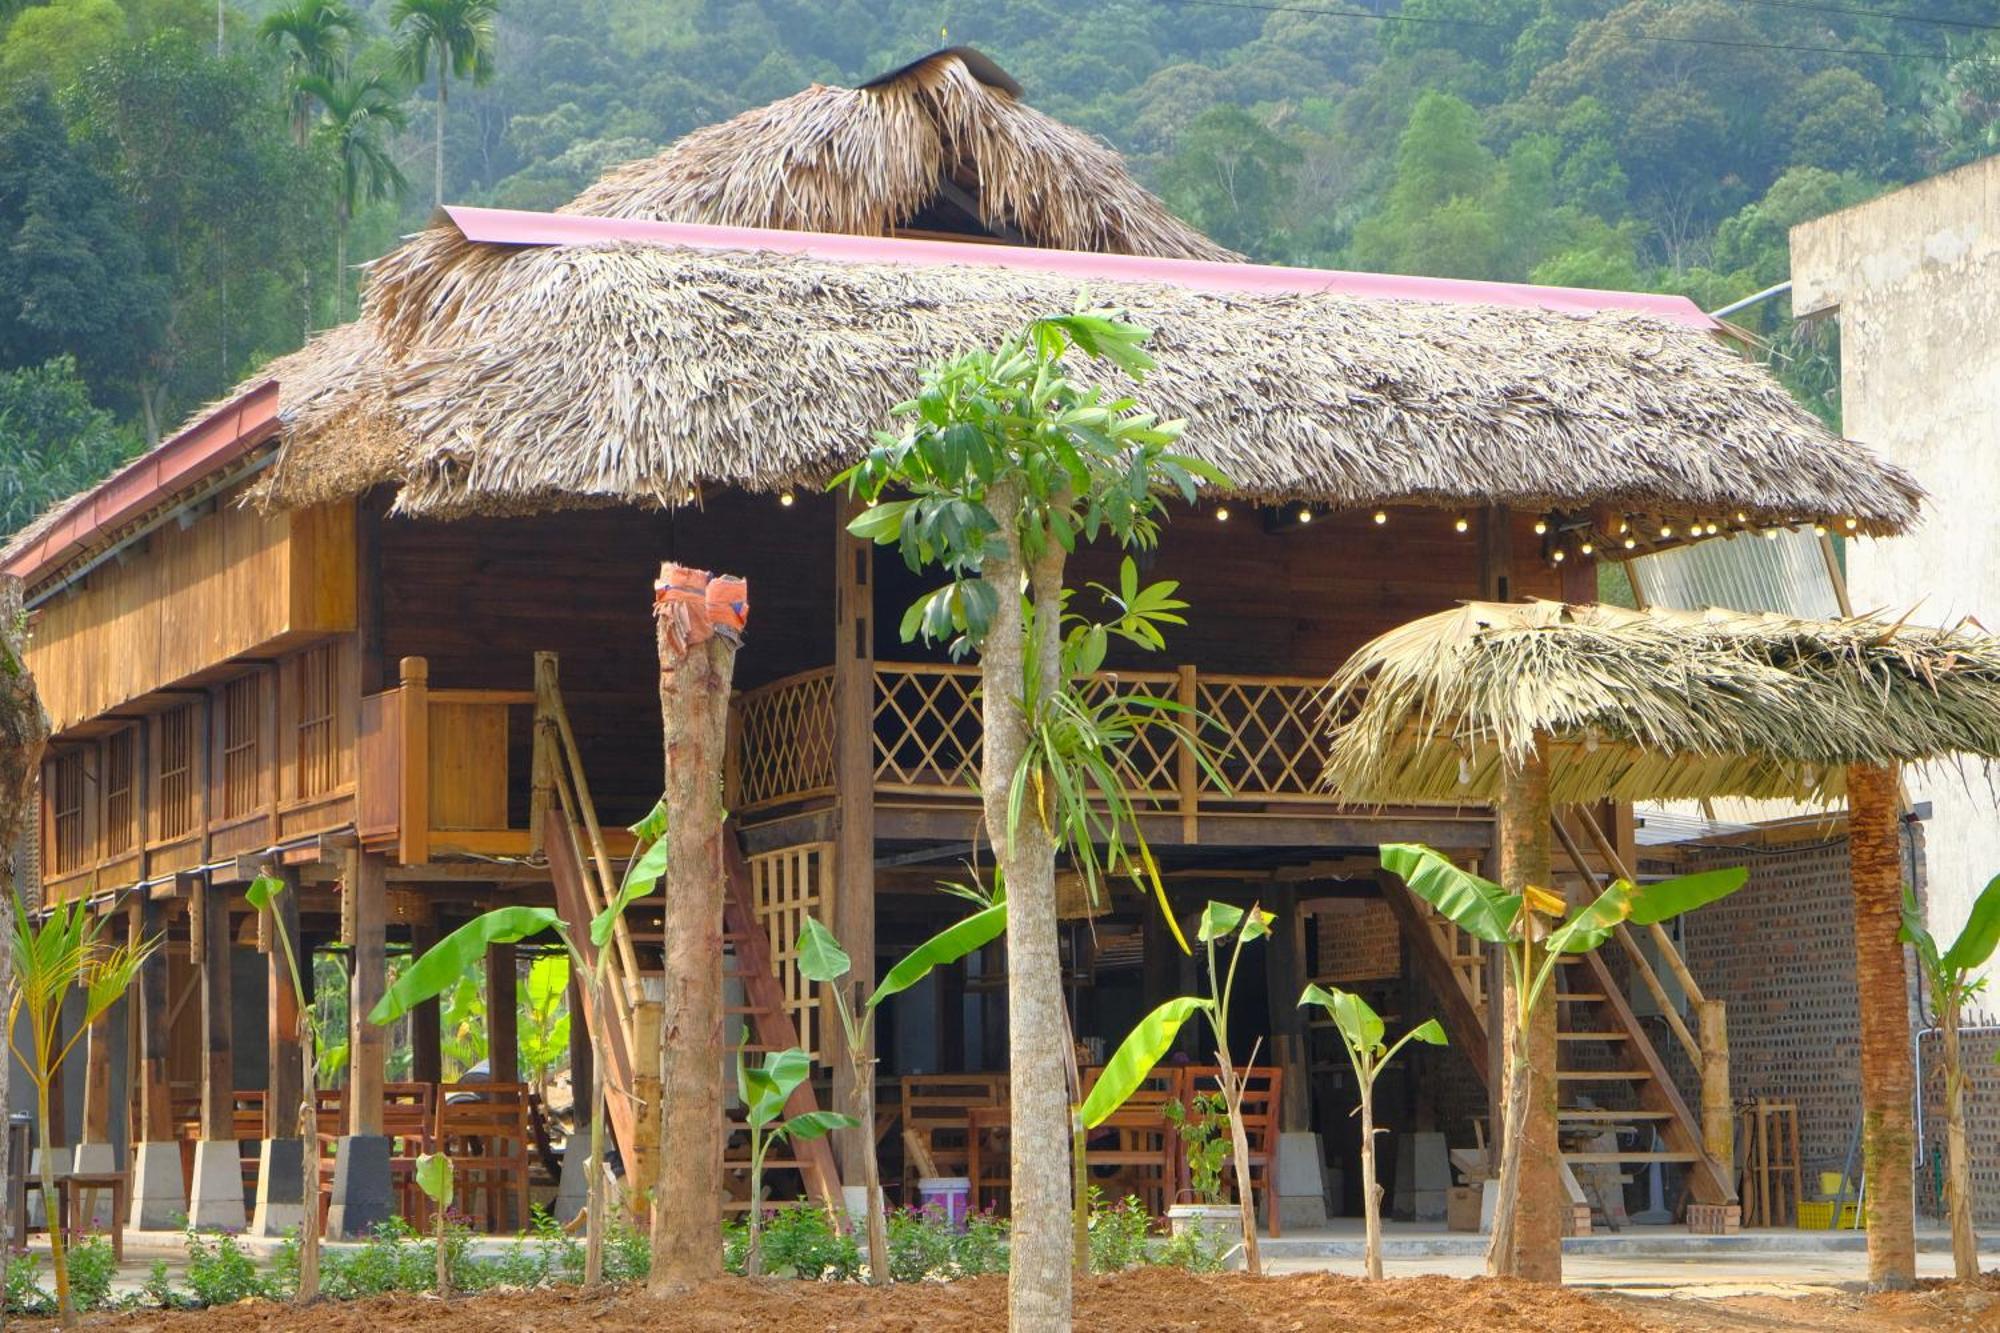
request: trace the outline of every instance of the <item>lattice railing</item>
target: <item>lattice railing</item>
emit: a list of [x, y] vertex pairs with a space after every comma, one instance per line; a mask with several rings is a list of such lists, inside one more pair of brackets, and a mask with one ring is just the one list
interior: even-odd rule
[[[1201, 734], [1217, 776], [1196, 763], [1170, 725], [1143, 727], [1125, 748], [1130, 796], [1157, 808], [1190, 811], [1204, 806], [1329, 801], [1315, 788], [1324, 753], [1316, 731], [1318, 682], [1300, 677], [1205, 674], [1184, 667], [1177, 671], [1104, 673], [1090, 687], [1095, 697], [1148, 695], [1174, 699], [1202, 716]], [[983, 729], [976, 665], [878, 662], [874, 669], [873, 727], [877, 792], [902, 797], [969, 798], [976, 796]], [[734, 740], [732, 810], [749, 811], [833, 794], [833, 673], [822, 670], [800, 674], [742, 694], [737, 701]], [[1178, 713], [1174, 720], [1191, 726], [1191, 714]]]
[[740, 812], [831, 794], [834, 786], [834, 736], [833, 677], [830, 668], [797, 674], [743, 693], [736, 699], [732, 727], [731, 768], [732, 786], [731, 809]]
[[823, 1017], [815, 986], [799, 968], [797, 945], [807, 915], [831, 926], [833, 905], [831, 863], [832, 843], [813, 843], [748, 857], [753, 913], [766, 938], [773, 971], [782, 988], [785, 1008], [790, 1013], [802, 1048], [818, 1060], [824, 1039]]

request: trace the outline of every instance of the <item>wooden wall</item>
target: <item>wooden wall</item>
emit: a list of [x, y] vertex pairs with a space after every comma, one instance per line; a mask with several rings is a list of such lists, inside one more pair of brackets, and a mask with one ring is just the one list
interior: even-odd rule
[[322, 634], [353, 629], [355, 612], [352, 507], [338, 506], [267, 515], [239, 506], [233, 493], [185, 527], [169, 522], [124, 556], [93, 571], [79, 589], [48, 600], [35, 611], [28, 657], [56, 733], [244, 655], [261, 654]]
[[[596, 795], [608, 821], [638, 818], [658, 795], [662, 761], [651, 587], [663, 559], [744, 575], [752, 604], [746, 644], [738, 660], [737, 685], [744, 688], [832, 660], [832, 503], [824, 496], [803, 494], [788, 508], [773, 497], [726, 494], [702, 508], [672, 515], [625, 509], [584, 510], [530, 518], [441, 520], [379, 519], [380, 584], [379, 649], [385, 683], [394, 684], [399, 658], [427, 657], [431, 688], [531, 689], [533, 652], [558, 652], [563, 690]], [[514, 787], [525, 792], [528, 737], [512, 736]], [[513, 824], [525, 826], [526, 810], [516, 809]]]

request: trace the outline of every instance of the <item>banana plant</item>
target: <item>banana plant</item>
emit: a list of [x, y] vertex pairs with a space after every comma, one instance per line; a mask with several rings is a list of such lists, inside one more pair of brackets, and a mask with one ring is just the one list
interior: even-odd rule
[[[1243, 1069], [1236, 1066], [1231, 1057], [1228, 1038], [1230, 1004], [1243, 946], [1269, 935], [1274, 915], [1254, 905], [1247, 910], [1213, 900], [1207, 904], [1199, 924], [1198, 939], [1205, 952], [1209, 994], [1205, 996], [1184, 996], [1168, 1000], [1142, 1019], [1114, 1053], [1081, 1105], [1079, 1118], [1084, 1129], [1095, 1129], [1131, 1097], [1174, 1043], [1187, 1020], [1197, 1014], [1205, 1015], [1213, 1036], [1221, 1088], [1227, 1106], [1244, 1239], [1246, 1267], [1253, 1276], [1262, 1274], [1256, 1236], [1254, 1201], [1250, 1183], [1248, 1140], [1242, 1117], [1246, 1070], [1254, 1065], [1258, 1047], [1254, 1045]], [[1226, 967], [1218, 955], [1218, 945], [1230, 941]]]
[[802, 1141], [816, 1139], [835, 1129], [856, 1127], [863, 1122], [853, 1116], [829, 1110], [815, 1110], [781, 1120], [792, 1093], [810, 1076], [811, 1058], [803, 1049], [767, 1052], [761, 1065], [752, 1067], [738, 1050], [737, 1073], [739, 1096], [744, 1104], [750, 1141], [750, 1206], [745, 1268], [747, 1276], [761, 1276], [762, 1173], [766, 1155], [772, 1145], [785, 1140]]
[[669, 840], [664, 799], [628, 830], [635, 836], [635, 852], [618, 889], [604, 910], [592, 918], [587, 932], [595, 952], [594, 962], [586, 957], [555, 909], [511, 905], [486, 912], [447, 936], [406, 969], [367, 1017], [377, 1025], [391, 1024], [416, 1005], [437, 997], [479, 965], [492, 945], [518, 942], [548, 932], [554, 933], [568, 952], [576, 975], [587, 978], [593, 1012], [601, 1018], [589, 1031], [593, 1053], [590, 1123], [590, 1166], [586, 1212], [585, 1287], [602, 1284], [605, 1225], [605, 1073], [610, 1059], [603, 1018], [608, 1015], [609, 946], [620, 918], [633, 902], [649, 893], [665, 871]]
[[[867, 998], [857, 1013], [842, 982], [851, 970], [852, 960], [831, 931], [816, 919], [807, 915], [797, 943], [798, 969], [809, 981], [829, 987], [842, 1028], [854, 1083], [859, 1125], [874, 1125], [874, 1059], [866, 1057], [877, 1007], [885, 1000], [914, 986], [935, 968], [957, 962], [1003, 934], [1007, 925], [1004, 899], [939, 932], [901, 960]], [[863, 1138], [863, 1151], [867, 1240], [871, 1283], [886, 1283], [892, 1279], [886, 1220], [882, 1203], [879, 1164], [871, 1138]]]
[[1733, 893], [1748, 879], [1742, 867], [1706, 871], [1641, 885], [1619, 878], [1573, 915], [1563, 895], [1532, 884], [1517, 893], [1462, 869], [1436, 851], [1418, 844], [1387, 844], [1378, 849], [1381, 866], [1402, 878], [1412, 892], [1469, 935], [1501, 949], [1517, 1002], [1507, 1019], [1510, 1045], [1499, 1182], [1488, 1257], [1510, 1253], [1520, 1189], [1521, 1151], [1530, 1102], [1529, 1037], [1533, 1016], [1563, 956], [1588, 954], [1613, 937], [1622, 924], [1655, 925]]
[[1931, 1020], [1940, 1032], [1943, 1047], [1947, 1165], [1945, 1190], [1956, 1276], [1964, 1282], [1979, 1276], [1978, 1243], [1972, 1210], [1971, 1162], [1966, 1137], [1964, 1104], [1969, 1078], [1962, 1063], [1959, 1031], [1965, 1002], [1985, 988], [1985, 978], [1976, 975], [1991, 958], [2000, 942], [2000, 876], [1993, 878], [1978, 896], [1957, 939], [1943, 950], [1925, 926], [1922, 912], [1909, 885], [1904, 886], [1901, 939], [1913, 946], [1928, 984]]
[[1447, 1044], [1446, 1034], [1436, 1018], [1430, 1019], [1407, 1032], [1392, 1045], [1384, 1047], [1385, 1024], [1361, 996], [1343, 990], [1311, 984], [1302, 993], [1299, 1005], [1319, 1004], [1331, 1018], [1357, 1075], [1361, 1129], [1361, 1156], [1365, 1227], [1365, 1254], [1368, 1277], [1378, 1280], [1383, 1278], [1380, 1223], [1381, 1190], [1377, 1183], [1372, 1096], [1377, 1077], [1404, 1045], [1413, 1040], [1439, 1046]]
[[448, 1211], [454, 1199], [455, 1178], [453, 1165], [448, 1155], [440, 1151], [418, 1155], [414, 1167], [414, 1179], [418, 1187], [431, 1202], [435, 1216], [435, 1288], [441, 1298], [452, 1294], [448, 1242]]
[[[102, 922], [82, 898], [52, 906], [40, 924], [16, 893], [14, 905], [12, 997], [8, 1009], [8, 1044], [35, 1086], [42, 1194], [53, 1223], [48, 1228], [59, 1316], [65, 1329], [77, 1326], [62, 1227], [55, 1223], [51, 1089], [63, 1063], [87, 1030], [128, 988], [141, 965], [158, 945], [158, 940], [108, 946], [102, 939]], [[65, 1041], [61, 1029], [62, 1008], [72, 989], [84, 993], [81, 1018]]]

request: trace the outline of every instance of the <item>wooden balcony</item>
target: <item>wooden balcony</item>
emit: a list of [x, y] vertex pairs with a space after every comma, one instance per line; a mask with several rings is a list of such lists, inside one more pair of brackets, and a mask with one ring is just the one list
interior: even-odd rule
[[[1316, 788], [1324, 757], [1318, 727], [1320, 679], [1294, 676], [1204, 673], [1186, 665], [1170, 671], [1104, 673], [1092, 682], [1099, 693], [1170, 698], [1185, 706], [1181, 719], [1197, 717], [1210, 762], [1206, 766], [1173, 728], [1142, 728], [1127, 751], [1131, 782], [1127, 792], [1143, 814], [1148, 836], [1167, 842], [1252, 841], [1275, 820], [1296, 825], [1282, 842], [1354, 836], [1365, 843], [1407, 835], [1434, 837], [1441, 846], [1483, 847], [1491, 834], [1484, 808], [1412, 807], [1353, 809]], [[872, 690], [873, 782], [879, 836], [920, 835], [951, 826], [951, 816], [976, 804], [982, 734], [976, 665], [876, 662]], [[732, 716], [728, 797], [731, 811], [751, 824], [832, 801], [835, 794], [835, 707], [833, 670], [806, 671], [740, 694]]]

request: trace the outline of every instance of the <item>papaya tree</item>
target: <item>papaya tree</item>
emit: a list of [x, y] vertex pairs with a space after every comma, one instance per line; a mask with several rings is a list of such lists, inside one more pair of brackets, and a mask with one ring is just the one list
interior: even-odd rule
[[863, 1155], [866, 1196], [866, 1232], [871, 1283], [890, 1282], [890, 1258], [878, 1159], [873, 1147], [874, 1101], [873, 1059], [867, 1056], [875, 1011], [883, 1001], [912, 987], [936, 967], [958, 962], [1005, 932], [1006, 909], [1003, 901], [992, 904], [930, 938], [896, 964], [856, 1012], [842, 983], [852, 968], [852, 960], [832, 932], [815, 918], [807, 916], [796, 947], [800, 972], [809, 980], [829, 987], [846, 1040], [846, 1049], [858, 1095], [856, 1123], [867, 1135]]
[[[995, 349], [973, 351], [926, 373], [918, 398], [897, 407], [907, 424], [899, 434], [881, 433], [865, 459], [833, 482], [870, 506], [849, 525], [855, 535], [898, 548], [913, 571], [940, 565], [950, 581], [912, 606], [902, 625], [903, 636], [952, 641], [955, 652], [979, 655], [983, 736], [980, 779], [986, 833], [1008, 890], [1008, 997], [1012, 1119], [1010, 1321], [1015, 1329], [1065, 1329], [1070, 1325], [1072, 1241], [1067, 1163], [1074, 1120], [1064, 1022], [1055, 880], [1057, 852], [1065, 846], [1095, 889], [1099, 840], [1077, 838], [1077, 826], [1120, 817], [1117, 782], [1104, 786], [1108, 752], [1090, 748], [1092, 722], [1065, 666], [1101, 666], [1108, 633], [1084, 631], [1065, 653], [1065, 563], [1079, 541], [1105, 540], [1130, 549], [1155, 545], [1168, 490], [1191, 502], [1200, 483], [1223, 484], [1212, 468], [1173, 451], [1182, 423], [1159, 421], [1133, 400], [1075, 380], [1064, 360], [1072, 350], [1106, 360], [1136, 382], [1154, 364], [1142, 349], [1149, 331], [1106, 312], [1087, 312], [1036, 320]], [[1075, 795], [1093, 789], [1112, 803], [1092, 809]], [[1109, 853], [1115, 862], [1131, 842], [1121, 837]]]
[[605, 1073], [610, 1057], [604, 1026], [610, 1015], [608, 973], [611, 940], [619, 920], [633, 901], [647, 894], [665, 871], [669, 843], [664, 803], [657, 803], [647, 816], [629, 828], [636, 840], [635, 851], [615, 896], [590, 922], [588, 934], [595, 960], [587, 956], [555, 909], [517, 905], [490, 910], [450, 933], [402, 972], [367, 1017], [378, 1026], [393, 1023], [418, 1004], [436, 998], [481, 965], [492, 946], [519, 942], [548, 932], [556, 935], [568, 952], [576, 975], [586, 978], [598, 1022], [589, 1026], [593, 1056], [590, 1116], [590, 1158], [586, 1211], [585, 1286], [602, 1284], [606, 1205], [604, 1124], [606, 1097]]
[[[1504, 1016], [1509, 1053], [1498, 1187], [1487, 1255], [1488, 1272], [1500, 1276], [1513, 1253], [1516, 1212], [1520, 1198], [1524, 1139], [1531, 1112], [1531, 1028], [1535, 1012], [1549, 988], [1562, 956], [1587, 954], [1602, 945], [1624, 924], [1658, 924], [1737, 891], [1748, 877], [1741, 867], [1706, 871], [1642, 885], [1620, 878], [1609, 885], [1593, 901], [1571, 914], [1564, 896], [1545, 887], [1528, 885], [1519, 894], [1460, 868], [1434, 850], [1417, 844], [1388, 844], [1379, 848], [1381, 866], [1402, 878], [1410, 891], [1468, 934], [1501, 950], [1515, 1003]], [[1552, 1116], [1553, 1105], [1535, 1109]]]
[[[158, 945], [157, 940], [111, 945], [102, 940], [102, 922], [83, 899], [53, 905], [40, 922], [15, 896], [12, 947], [12, 997], [8, 1010], [8, 1044], [35, 1088], [42, 1196], [53, 1220], [55, 1213], [51, 1090], [63, 1064], [85, 1032], [129, 987], [140, 966]], [[59, 1316], [64, 1327], [77, 1326], [62, 1225], [52, 1222], [48, 1229]], [[62, 1035], [62, 1008], [72, 989], [83, 993], [82, 1015], [67, 1039]]]
[[830, 1110], [813, 1110], [785, 1119], [784, 1110], [794, 1092], [811, 1074], [811, 1059], [803, 1049], [766, 1052], [761, 1064], [750, 1066], [739, 1049], [737, 1063], [738, 1094], [744, 1105], [749, 1141], [749, 1217], [745, 1269], [747, 1276], [761, 1276], [762, 1175], [766, 1156], [771, 1147], [784, 1140], [805, 1141], [822, 1137], [833, 1129], [857, 1127], [863, 1123], [857, 1117]]
[[[1175, 1043], [1185, 1022], [1197, 1014], [1206, 1016], [1213, 1040], [1220, 1083], [1229, 1122], [1247, 1270], [1261, 1276], [1247, 1134], [1242, 1115], [1246, 1071], [1255, 1061], [1258, 1046], [1254, 1045], [1242, 1069], [1233, 1063], [1229, 1042], [1229, 1014], [1237, 968], [1245, 945], [1268, 936], [1274, 915], [1254, 905], [1247, 910], [1212, 900], [1205, 908], [1197, 933], [1205, 954], [1209, 995], [1168, 999], [1140, 1021], [1108, 1061], [1080, 1108], [1080, 1120], [1086, 1129], [1096, 1128], [1131, 1097]], [[1218, 958], [1218, 943], [1231, 940], [1226, 966]]]
[[1367, 1276], [1378, 1281], [1383, 1277], [1380, 1220], [1381, 1190], [1377, 1182], [1372, 1091], [1379, 1075], [1404, 1045], [1414, 1040], [1433, 1045], [1447, 1045], [1445, 1031], [1434, 1017], [1407, 1032], [1392, 1045], [1384, 1046], [1385, 1024], [1361, 996], [1343, 990], [1311, 984], [1303, 991], [1299, 1005], [1319, 1004], [1332, 1020], [1356, 1074], [1361, 1124], [1361, 1158]]
[[2000, 876], [1995, 876], [1978, 896], [1957, 939], [1943, 951], [1924, 923], [1923, 914], [1909, 885], [1904, 885], [1901, 937], [1913, 946], [1929, 988], [1930, 1019], [1941, 1035], [1945, 1089], [1946, 1153], [1945, 1197], [1951, 1233], [1955, 1275], [1962, 1282], [1979, 1277], [1978, 1242], [1973, 1218], [1971, 1164], [1966, 1135], [1964, 1105], [1969, 1079], [1963, 1065], [1959, 1032], [1966, 1000], [1984, 990], [1985, 979], [1977, 975], [2000, 945]]

